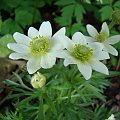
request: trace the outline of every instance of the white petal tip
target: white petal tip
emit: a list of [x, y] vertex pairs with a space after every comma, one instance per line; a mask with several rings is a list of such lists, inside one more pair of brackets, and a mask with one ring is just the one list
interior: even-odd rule
[[8, 43], [7, 46], [10, 50], [10, 43]]
[[29, 74], [33, 74], [36, 73], [27, 69], [27, 70]]
[[11, 53], [9, 56], [10, 59], [13, 59]]
[[90, 78], [85, 78], [85, 80], [90, 80]]

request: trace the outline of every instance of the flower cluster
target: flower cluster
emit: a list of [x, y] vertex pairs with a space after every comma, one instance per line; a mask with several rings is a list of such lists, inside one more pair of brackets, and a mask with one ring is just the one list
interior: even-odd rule
[[87, 30], [89, 34], [92, 37], [86, 36], [84, 36], [81, 32], [77, 32], [72, 36], [72, 40], [65, 35], [66, 29], [65, 31], [65, 27], [62, 28], [52, 36], [52, 28], [50, 22], [46, 21], [48, 22], [43, 22], [40, 27], [39, 30], [34, 29], [36, 28], [30, 27], [28, 30], [28, 37], [23, 34], [16, 32], [13, 36], [16, 42], [17, 43], [10, 43], [6, 46], [10, 49], [16, 52], [12, 53], [8, 56], [12, 59], [23, 59], [28, 60], [27, 65], [27, 69], [30, 75], [34, 73], [41, 68], [47, 69], [53, 67], [53, 66], [56, 62], [56, 58], [63, 58], [64, 60], [64, 65], [67, 66], [70, 64], [76, 64], [79, 70], [86, 80], [90, 79], [92, 74], [92, 69], [97, 71], [109, 75], [108, 70], [106, 66], [99, 60], [103, 60], [108, 59], [110, 58], [108, 53], [112, 54], [117, 56], [118, 54], [117, 50], [114, 47], [110, 46], [120, 41], [120, 35], [116, 35], [111, 37], [109, 37], [109, 30], [107, 24], [104, 22], [102, 26], [102, 30], [98, 33], [96, 29], [91, 25], [87, 25]]

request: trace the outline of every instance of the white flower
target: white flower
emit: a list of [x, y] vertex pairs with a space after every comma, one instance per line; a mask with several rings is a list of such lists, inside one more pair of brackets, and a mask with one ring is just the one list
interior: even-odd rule
[[37, 73], [33, 75], [31, 81], [31, 85], [35, 88], [43, 88], [41, 87], [45, 86], [46, 82], [46, 77], [40, 73], [38, 71]]
[[102, 25], [102, 28], [99, 34], [98, 32], [93, 26], [88, 24], [87, 26], [87, 30], [89, 34], [91, 37], [86, 37], [89, 41], [93, 42], [97, 42], [101, 43], [102, 46], [103, 44], [103, 50], [106, 51], [111, 54], [117, 56], [118, 54], [117, 50], [112, 46], [111, 45], [115, 44], [120, 41], [120, 35], [116, 35], [111, 37], [109, 37], [109, 29], [106, 23], [105, 21]]
[[34, 73], [39, 69], [42, 68], [40, 67], [47, 69], [45, 68], [50, 68], [54, 65], [56, 61], [56, 57], [54, 56], [53, 52], [56, 51], [63, 49], [64, 49], [62, 43], [60, 38], [59, 40], [59, 36], [61, 35], [65, 35], [65, 29], [64, 27], [62, 28], [52, 36], [52, 28], [50, 22], [47, 21], [42, 23], [39, 29], [39, 31], [34, 28], [35, 27], [30, 27], [28, 31], [28, 36], [26, 36], [23, 34], [16, 32], [13, 36], [16, 42], [17, 43], [10, 43], [7, 45], [9, 49], [10, 49], [16, 52], [11, 54], [10, 54], [9, 58], [14, 59], [23, 59], [28, 60], [27, 65], [27, 69], [30, 75]]
[[66, 59], [64, 61], [64, 65], [66, 66], [70, 64], [77, 64], [77, 66], [79, 70], [86, 80], [90, 79], [91, 78], [92, 70], [93, 69], [97, 71], [108, 75], [108, 70], [106, 66], [101, 62], [99, 60], [109, 59], [109, 56], [107, 52], [101, 50], [104, 48], [101, 46], [102, 45], [96, 42], [92, 43], [87, 43], [87, 42], [84, 35], [82, 33], [78, 32], [77, 32], [72, 36], [72, 40], [71, 40], [66, 36], [61, 36], [62, 38], [60, 39], [64, 39], [64, 43], [65, 47], [67, 50], [62, 50], [59, 52], [57, 57]]
[[115, 120], [113, 113], [108, 119], [105, 120]]

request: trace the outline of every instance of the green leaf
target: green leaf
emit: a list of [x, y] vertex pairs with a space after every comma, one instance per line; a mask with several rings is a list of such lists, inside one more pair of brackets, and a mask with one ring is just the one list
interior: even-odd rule
[[[30, 7], [21, 7], [17, 8], [15, 12], [16, 14], [16, 19], [15, 17], [16, 21], [20, 22], [18, 23], [20, 24], [24, 27], [28, 25], [32, 25], [30, 24], [42, 21], [41, 15], [38, 9], [34, 8], [29, 6]], [[22, 18], [20, 18], [21, 15]]]
[[1, 34], [13, 34], [15, 32], [19, 32], [23, 33], [23, 30], [22, 29], [17, 22], [16, 22], [10, 18], [6, 20], [5, 20], [2, 25]]
[[120, 8], [120, 1], [118, 1], [114, 3], [116, 4], [112, 5], [116, 8]]
[[69, 5], [65, 7], [60, 11], [62, 12], [62, 16], [60, 17], [55, 18], [55, 21], [62, 26], [68, 25], [68, 26], [72, 23], [72, 19], [74, 10], [74, 5]]
[[44, 6], [45, 5], [45, 1], [43, 0], [35, 0], [37, 1], [31, 0], [23, 0], [21, 4], [21, 6], [25, 7], [24, 8], [28, 7], [33, 6], [32, 9], [33, 7], [36, 8], [40, 8]]
[[75, 0], [58, 0], [55, 4], [59, 6], [69, 5], [70, 4], [74, 4], [75, 2]]
[[84, 26], [79, 23], [74, 23], [71, 28], [71, 34], [72, 36], [75, 32], [79, 31], [83, 31], [82, 32], [86, 33], [86, 30]]
[[107, 6], [102, 7], [100, 10], [102, 21], [111, 19], [112, 15], [112, 11], [113, 11], [112, 7], [107, 5]]
[[51, 99], [51, 98], [48, 97], [46, 93], [45, 97], [44, 97], [47, 103], [47, 104], [53, 113], [54, 114], [57, 116], [57, 111], [55, 105]]
[[17, 7], [21, 2], [21, 0], [4, 0], [5, 3], [8, 7], [13, 8]]
[[83, 18], [83, 13], [85, 13], [85, 11], [82, 5], [78, 4], [76, 4], [75, 9], [74, 16], [75, 14], [76, 20], [77, 22], [81, 22], [81, 21]]
[[38, 116], [38, 120], [45, 120], [44, 112], [43, 108], [44, 110], [43, 103], [43, 99], [41, 94], [40, 99], [39, 109]]
[[0, 32], [2, 27], [2, 21], [0, 17]]
[[13, 37], [11, 36], [13, 35], [8, 35], [10, 34], [6, 35], [0, 38], [0, 57], [5, 57], [12, 52], [11, 51], [11, 50], [8, 49], [7, 46], [8, 43], [13, 43], [14, 41]]
[[71, 85], [67, 84], [63, 86], [51, 86], [50, 88], [58, 90], [62, 91], [60, 90], [66, 90], [71, 88]]
[[102, 0], [102, 3], [105, 4], [110, 4], [110, 0]]
[[24, 27], [28, 25], [31, 25], [32, 23], [33, 16], [32, 13], [31, 14], [28, 10], [24, 10], [20, 9], [22, 10], [16, 10], [15, 13], [15, 19], [18, 23]]

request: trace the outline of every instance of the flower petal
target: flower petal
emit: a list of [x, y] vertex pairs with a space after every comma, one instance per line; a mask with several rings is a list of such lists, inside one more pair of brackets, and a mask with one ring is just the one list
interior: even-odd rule
[[53, 35], [53, 38], [58, 36], [59, 35], [65, 35], [66, 31], [65, 27], [62, 28]]
[[17, 60], [18, 59], [23, 59], [28, 60], [30, 57], [31, 56], [27, 54], [15, 53], [11, 53], [9, 56], [9, 58]]
[[39, 31], [39, 35], [50, 38], [52, 35], [52, 29], [51, 25], [49, 21], [45, 22], [43, 22], [40, 27]]
[[104, 74], [108, 75], [109, 73], [107, 68], [102, 62], [95, 60], [91, 60], [91, 62], [90, 63], [92, 68], [97, 71]]
[[63, 48], [65, 48], [69, 51], [72, 52], [73, 50], [74, 45], [73, 41], [66, 36], [62, 35], [58, 36], [59, 38], [59, 40], [60, 38], [63, 46]]
[[33, 74], [34, 73], [41, 68], [40, 63], [40, 57], [39, 59], [37, 58], [31, 58], [27, 63], [27, 70], [29, 74]]
[[69, 56], [69, 52], [66, 50], [60, 50], [56, 51], [52, 51], [51, 53], [54, 54], [52, 55], [58, 58], [65, 58]]
[[87, 27], [87, 30], [90, 36], [92, 36], [94, 39], [98, 33], [96, 29], [97, 28], [95, 28], [91, 25], [89, 24], [85, 27]]
[[45, 69], [53, 67], [53, 65], [54, 65], [56, 61], [56, 57], [54, 55], [50, 54], [47, 54], [41, 57], [41, 67]]
[[29, 43], [31, 39], [23, 34], [16, 32], [13, 34], [13, 36], [16, 42], [21, 44], [28, 45], [29, 45]]
[[34, 38], [34, 37], [38, 36], [38, 30], [33, 27], [30, 27], [28, 30], [28, 35], [30, 38]]
[[102, 27], [101, 32], [102, 32], [108, 35], [109, 37], [109, 29], [107, 24], [106, 23], [105, 21], [102, 25]]
[[80, 32], [77, 32], [73, 34], [72, 39], [75, 44], [86, 44], [87, 43], [84, 35]]
[[64, 66], [68, 66], [70, 64], [77, 64], [77, 62], [72, 58], [68, 59], [70, 58], [68, 58], [64, 60]]
[[114, 35], [116, 36], [109, 37], [107, 41], [105, 41], [109, 44], [113, 44], [111, 45], [118, 43], [120, 40], [120, 35]]
[[103, 44], [102, 43], [94, 42], [92, 43], [88, 43], [89, 48], [90, 47], [95, 51], [99, 51], [103, 49]]
[[51, 46], [50, 51], [54, 51], [64, 49], [65, 48], [60, 39], [62, 38], [58, 36], [57, 36], [51, 39]]
[[86, 80], [90, 79], [91, 78], [92, 70], [91, 66], [87, 63], [79, 63], [81, 64], [77, 64], [79, 70]]
[[28, 46], [22, 44], [12, 43], [8, 43], [7, 46], [8, 48], [16, 52], [21, 53], [29, 53], [29, 49]]
[[63, 44], [64, 40], [65, 39], [61, 39], [61, 36], [64, 35], [65, 35], [65, 27], [62, 28], [57, 32], [54, 34], [51, 40], [51, 50], [54, 50], [52, 51], [56, 50], [60, 50], [65, 48]]
[[86, 36], [85, 35], [86, 42], [89, 43], [94, 42], [94, 39], [92, 37]]
[[110, 59], [110, 57], [108, 53], [109, 52], [101, 51], [95, 51], [93, 57], [99, 59], [97, 60], [101, 60]]
[[105, 44], [105, 51], [110, 53], [111, 54], [115, 56], [118, 56], [118, 52], [115, 48], [108, 44]]

